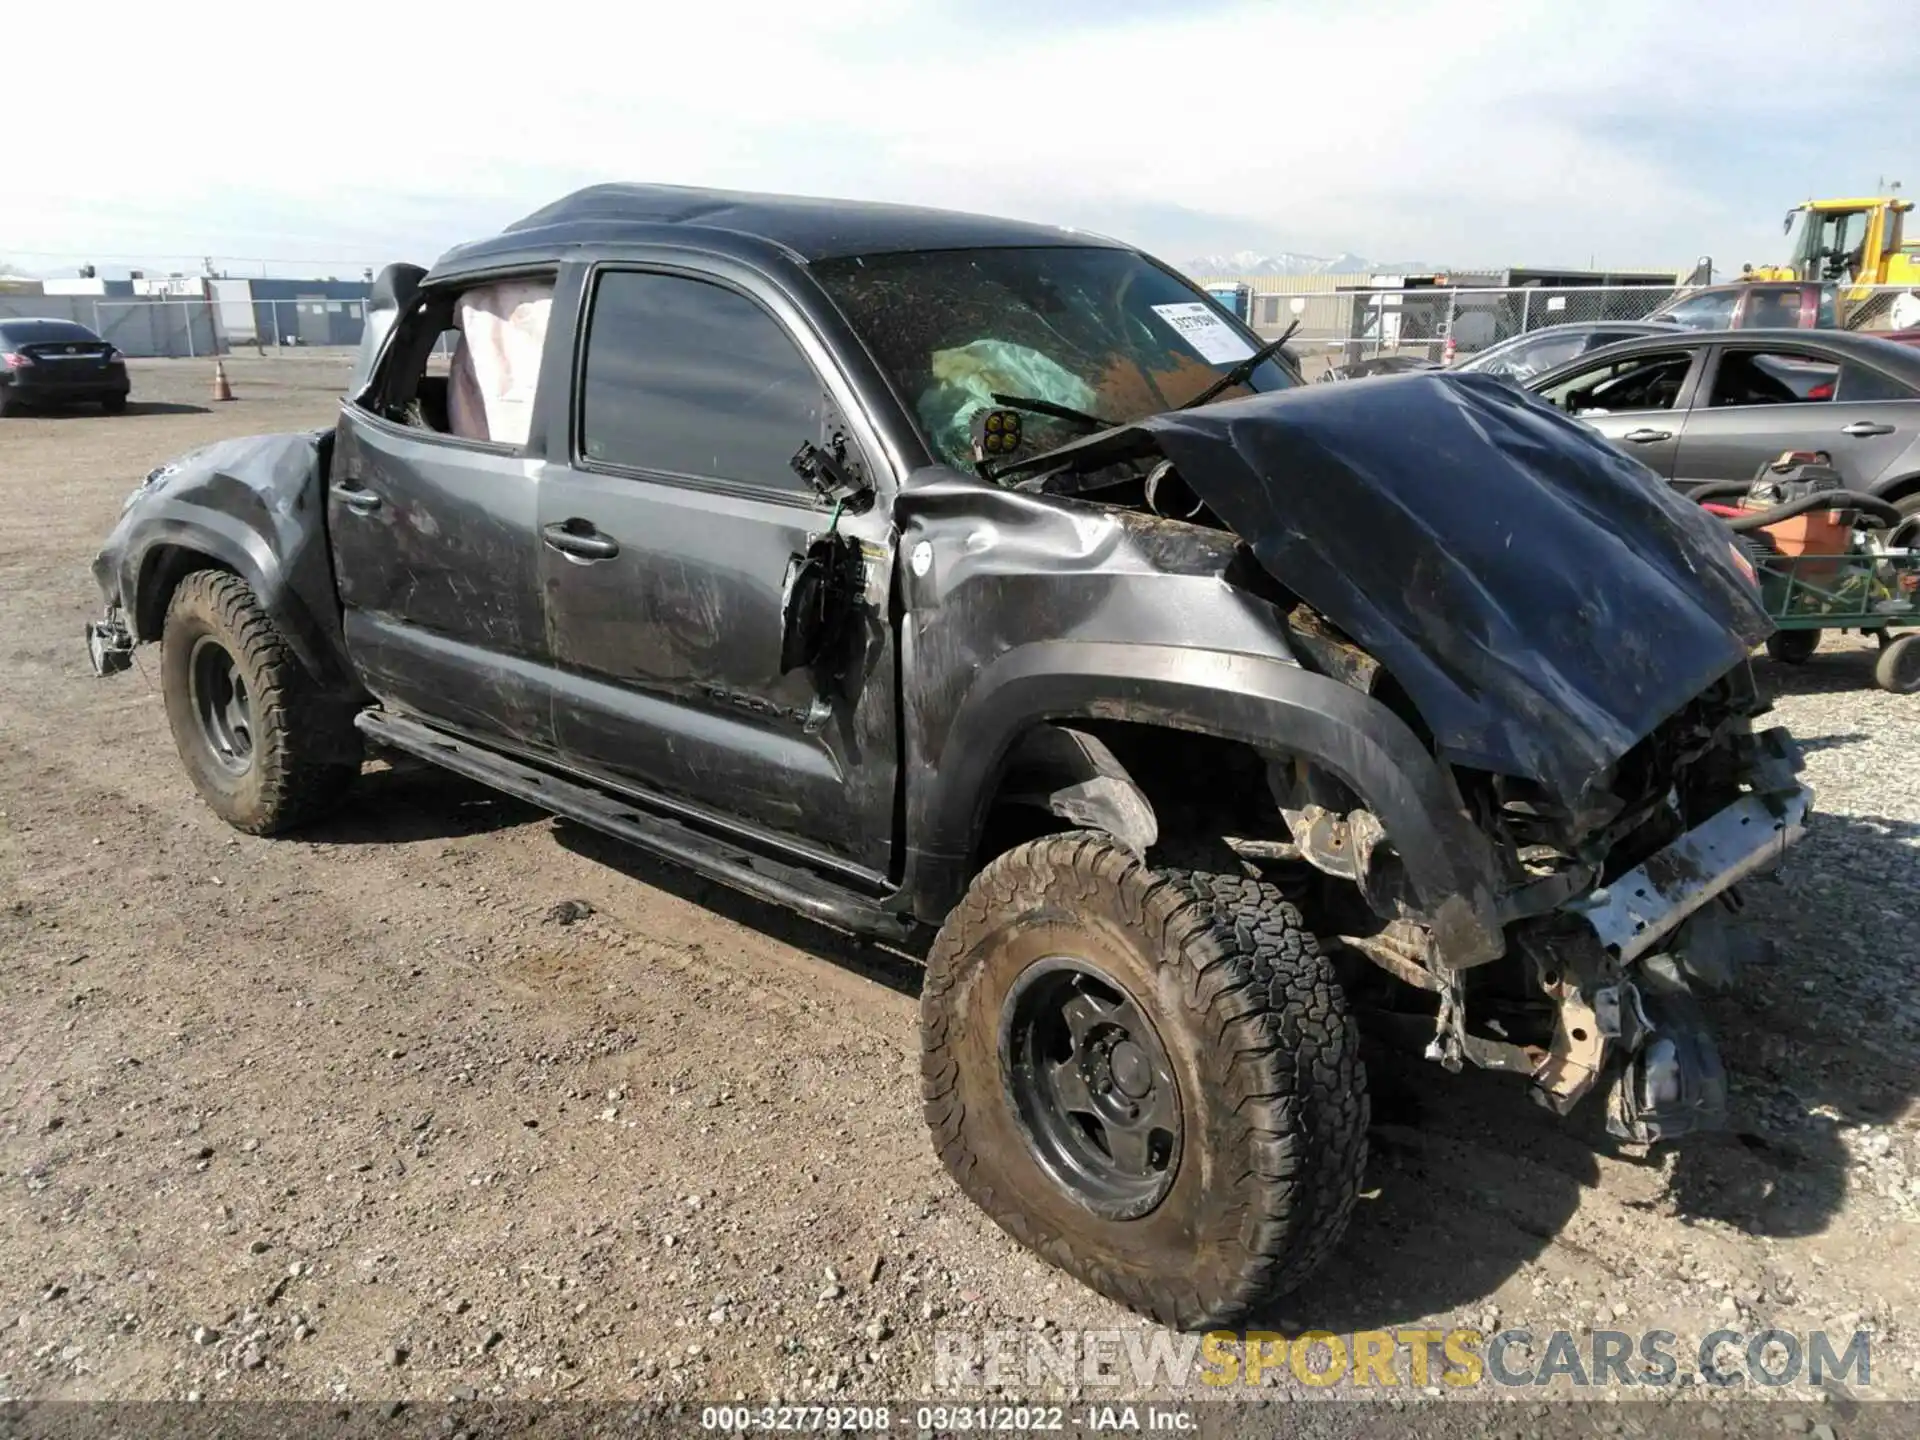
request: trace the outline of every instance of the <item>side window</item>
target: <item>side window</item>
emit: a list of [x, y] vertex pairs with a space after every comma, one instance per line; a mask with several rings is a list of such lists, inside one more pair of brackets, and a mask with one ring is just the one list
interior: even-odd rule
[[1738, 328], [1801, 328], [1802, 292], [1798, 286], [1784, 287], [1756, 287], [1750, 290], [1738, 322]]
[[518, 447], [527, 442], [554, 289], [552, 277], [530, 277], [424, 292], [400, 320], [368, 407], [388, 421], [451, 438]]
[[1816, 324], [1819, 328], [1834, 328], [1838, 325], [1836, 304], [1837, 286], [1827, 285], [1820, 289], [1818, 302]]
[[1542, 338], [1533, 350], [1524, 357], [1524, 362], [1528, 367], [1528, 373], [1542, 373], [1569, 361], [1584, 351], [1582, 337], [1575, 335], [1557, 335]]
[[586, 339], [580, 446], [587, 460], [654, 472], [723, 480], [802, 494], [811, 493], [788, 464], [803, 442], [819, 439], [825, 406], [824, 387], [811, 366], [774, 318], [750, 299], [718, 284], [676, 276], [619, 271], [602, 274], [596, 286]]
[[1489, 364], [1488, 369], [1494, 373], [1512, 376], [1523, 379], [1552, 369], [1579, 355], [1582, 347], [1580, 337], [1562, 334], [1544, 336], [1523, 342]]
[[1841, 368], [1838, 398], [1844, 402], [1896, 400], [1911, 400], [1917, 398], [1914, 389], [1876, 370], [1849, 360]]
[[1541, 392], [1545, 399], [1573, 415], [1601, 415], [1620, 412], [1672, 409], [1676, 403], [1692, 362], [1690, 351], [1673, 351], [1637, 355], [1591, 366]]
[[1732, 290], [1718, 290], [1691, 297], [1675, 304], [1665, 317], [1689, 329], [1709, 330], [1730, 328], [1739, 294]]
[[1826, 402], [1833, 400], [1840, 373], [1839, 364], [1812, 356], [1772, 351], [1729, 351], [1722, 356], [1708, 401], [1709, 407], [1719, 407]]

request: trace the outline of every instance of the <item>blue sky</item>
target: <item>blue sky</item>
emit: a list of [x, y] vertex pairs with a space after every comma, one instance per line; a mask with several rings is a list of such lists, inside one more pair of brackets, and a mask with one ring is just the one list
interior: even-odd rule
[[1920, 194], [1911, 97], [1920, 90], [1920, 33], [1909, 0], [1800, 1], [1326, 0], [1025, 0], [733, 0], [725, 6], [468, 3], [155, 1], [120, 19], [107, 10], [82, 45], [57, 7], [24, 6], [6, 22], [15, 55], [65, 58], [7, 67], [10, 115], [59, 114], [62, 144], [9, 148], [0, 219], [0, 262], [59, 272], [82, 260], [259, 257], [317, 271], [435, 256], [580, 184], [605, 179], [655, 180], [942, 204], [1078, 225], [1121, 236], [1180, 261], [1204, 251], [1278, 250], [1467, 264], [1685, 265], [1709, 253], [1724, 270], [1781, 256], [1780, 214], [1807, 195], [1867, 192], [1882, 175]]

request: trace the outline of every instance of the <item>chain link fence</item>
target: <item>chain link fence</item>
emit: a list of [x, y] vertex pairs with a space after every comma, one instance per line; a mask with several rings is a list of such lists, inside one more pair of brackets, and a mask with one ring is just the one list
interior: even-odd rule
[[[1665, 283], [1576, 287], [1370, 287], [1363, 281], [1334, 284], [1324, 277], [1255, 277], [1202, 282], [1208, 286], [1243, 285], [1249, 290], [1249, 318], [1258, 331], [1273, 337], [1298, 320], [1292, 347], [1312, 377], [1329, 367], [1394, 353], [1441, 363], [1475, 353], [1512, 337], [1557, 324], [1638, 320], [1689, 292]], [[35, 295], [5, 297], [0, 314], [57, 316], [85, 323], [131, 357], [202, 358], [243, 351], [273, 354], [294, 350], [355, 349], [360, 342], [366, 319], [365, 301], [356, 297], [229, 300], [212, 297], [134, 299]], [[1830, 286], [1833, 301], [1801, 319], [1873, 331], [1920, 324], [1920, 286]], [[1699, 329], [1779, 322], [1775, 313], [1755, 303], [1766, 286], [1757, 284], [1738, 310]]]
[[[1249, 318], [1259, 332], [1273, 337], [1298, 321], [1291, 347], [1302, 359], [1311, 379], [1324, 369], [1384, 355], [1401, 355], [1440, 363], [1465, 357], [1522, 334], [1563, 324], [1640, 320], [1690, 292], [1686, 287], [1654, 284], [1577, 287], [1370, 287], [1362, 283], [1325, 289], [1286, 276], [1203, 281], [1208, 286], [1245, 285], [1249, 291]], [[1797, 320], [1871, 331], [1920, 324], [1920, 290], [1912, 286], [1841, 286]], [[1771, 287], [1755, 284], [1750, 295], [1734, 295], [1724, 318], [1704, 318], [1695, 328], [1729, 328], [1782, 323], [1773, 303], [1757, 304]]]

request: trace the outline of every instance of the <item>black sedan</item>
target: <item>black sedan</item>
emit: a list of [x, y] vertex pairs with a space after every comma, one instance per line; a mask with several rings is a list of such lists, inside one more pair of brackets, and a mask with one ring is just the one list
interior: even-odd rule
[[1750, 479], [1762, 464], [1790, 449], [1827, 452], [1851, 489], [1879, 495], [1907, 514], [1920, 514], [1920, 350], [1862, 333], [1824, 330], [1742, 330], [1655, 334], [1588, 354], [1526, 381], [1526, 388], [1582, 421], [1683, 489], [1718, 481]]
[[0, 318], [0, 415], [9, 415], [29, 406], [52, 406], [75, 402], [98, 403], [111, 414], [125, 409], [131, 388], [124, 357], [115, 347], [85, 326], [69, 320], [44, 318]]
[[1672, 334], [1681, 327], [1672, 322], [1644, 321], [1598, 321], [1563, 324], [1530, 331], [1497, 343], [1450, 367], [1455, 371], [1493, 374], [1522, 382], [1599, 348], [1650, 335]]

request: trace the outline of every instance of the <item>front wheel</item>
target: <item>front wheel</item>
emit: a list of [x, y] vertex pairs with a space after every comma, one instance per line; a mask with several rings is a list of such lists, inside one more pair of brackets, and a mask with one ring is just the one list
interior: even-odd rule
[[1332, 971], [1297, 912], [1268, 887], [1187, 873], [1157, 873], [1101, 835], [1050, 835], [1000, 855], [976, 879], [933, 943], [922, 1000], [924, 1109], [943, 1163], [966, 1193], [1010, 1235], [1100, 1292], [1169, 1325], [1192, 1330], [1227, 1325], [1302, 1282], [1329, 1254], [1343, 1231], [1364, 1172], [1367, 1105], [1356, 1030]]
[[162, 687], [170, 728], [190, 778], [206, 803], [227, 823], [248, 834], [274, 834], [319, 816], [336, 804], [359, 768], [359, 743], [346, 710], [322, 694], [297, 660], [247, 582], [228, 572], [198, 571], [183, 579], [170, 600], [162, 637]]

